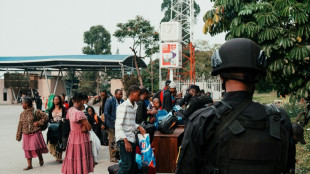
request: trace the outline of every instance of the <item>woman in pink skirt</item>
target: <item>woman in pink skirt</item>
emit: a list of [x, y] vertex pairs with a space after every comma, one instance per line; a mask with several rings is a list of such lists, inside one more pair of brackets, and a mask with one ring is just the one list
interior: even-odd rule
[[80, 110], [84, 107], [82, 102], [83, 96], [82, 94], [75, 94], [72, 99], [73, 101], [73, 106], [67, 112], [67, 118], [70, 122], [70, 126], [71, 130], [69, 135], [65, 159], [64, 159], [62, 168], [61, 172], [67, 174], [84, 174], [89, 173], [94, 171], [94, 165], [91, 147], [91, 144], [88, 131], [91, 131], [91, 126], [88, 122], [84, 112]]
[[23, 99], [22, 106], [24, 110], [22, 113], [21, 113], [17, 131], [16, 138], [17, 141], [21, 141], [21, 140], [23, 136], [23, 147], [25, 154], [26, 159], [27, 157], [28, 166], [23, 170], [28, 170], [33, 168], [32, 163], [32, 158], [39, 157], [39, 162], [40, 166], [43, 166], [44, 162], [43, 160], [42, 153], [48, 153], [48, 148], [47, 150], [46, 145], [42, 135], [40, 126], [42, 126], [46, 121], [47, 123], [48, 118], [47, 114], [39, 110], [34, 111], [34, 109], [32, 106], [32, 100], [30, 97], [26, 97]]

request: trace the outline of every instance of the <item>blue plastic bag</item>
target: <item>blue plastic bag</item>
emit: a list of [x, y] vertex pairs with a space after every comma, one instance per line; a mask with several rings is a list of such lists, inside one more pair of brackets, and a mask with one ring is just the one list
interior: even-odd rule
[[142, 164], [142, 156], [140, 154], [136, 154], [136, 162], [138, 166], [139, 170], [141, 170]]
[[141, 151], [142, 161], [142, 165], [153, 167], [157, 166], [156, 165], [155, 157], [153, 151], [151, 147], [150, 141], [149, 134], [145, 134], [144, 137], [142, 134], [138, 134], [139, 146]]

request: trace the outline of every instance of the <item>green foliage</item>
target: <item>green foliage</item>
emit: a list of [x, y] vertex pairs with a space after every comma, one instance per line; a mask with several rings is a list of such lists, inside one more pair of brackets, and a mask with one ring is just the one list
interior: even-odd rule
[[285, 103], [284, 105], [284, 109], [290, 118], [296, 117], [299, 113], [306, 110], [306, 105], [304, 104], [298, 103], [300, 102], [297, 102], [293, 103]]
[[[145, 52], [145, 56], [150, 56], [155, 53], [159, 51], [159, 46], [158, 44], [159, 40], [159, 36], [158, 31], [157, 33], [152, 25], [151, 27], [150, 21], [149, 21], [145, 19], [141, 16], [136, 16], [136, 18], [128, 21], [127, 23], [119, 23], [117, 24], [117, 28], [118, 28], [113, 35], [117, 38], [119, 42], [124, 42], [125, 38], [129, 38], [133, 40], [133, 44], [130, 48], [134, 54], [135, 58], [134, 58], [136, 70], [137, 70], [137, 75], [140, 83], [143, 87], [143, 82], [140, 73], [139, 68], [137, 63], [138, 59], [142, 58], [141, 53], [141, 48], [143, 45]], [[139, 50], [139, 57], [137, 56], [138, 52]]]
[[92, 55], [96, 55], [111, 54], [111, 35], [102, 25], [98, 25], [96, 26], [92, 26], [89, 31], [84, 32], [84, 43], [86, 43], [88, 45], [82, 48], [82, 50], [84, 54]]
[[70, 84], [71, 88], [70, 86], [71, 90], [71, 94], [75, 92], [77, 92], [77, 90], [79, 83], [78, 76], [77, 78], [76, 73], [74, 69], [68, 69], [68, 71], [66, 71], [66, 76], [65, 74], [64, 80], [66, 80], [66, 82]]
[[96, 89], [97, 83], [96, 81], [98, 72], [96, 71], [84, 71], [81, 73], [79, 86], [78, 91], [79, 92], [89, 95], [95, 95], [96, 93]]
[[133, 73], [131, 74], [125, 74], [123, 78], [122, 77], [122, 82], [124, 86], [124, 89], [126, 92], [131, 85], [135, 85], [140, 86], [140, 84], [138, 79]]
[[273, 91], [274, 85], [272, 82], [265, 81], [265, 79], [259, 79], [259, 80], [255, 85], [255, 90], [259, 93], [268, 93]]
[[[96, 26], [92, 26], [89, 31], [84, 32], [84, 42], [88, 45], [82, 48], [84, 54], [93, 55], [98, 55], [111, 54], [111, 35], [102, 25], [98, 25]], [[84, 93], [88, 95], [92, 95], [96, 94], [97, 83], [97, 79], [99, 74], [98, 71], [82, 71], [82, 72], [80, 76], [80, 81], [78, 91]], [[100, 84], [98, 87], [101, 89], [106, 87], [106, 85]]]
[[[151, 93], [152, 86], [151, 77], [152, 79], [151, 70], [151, 61], [148, 65], [148, 67], [143, 70], [141, 74], [143, 81], [144, 87], [148, 89]], [[159, 89], [159, 79], [158, 81], [159, 73], [159, 59], [155, 59], [157, 60], [152, 61], [153, 73], [153, 92], [157, 92]]]
[[215, 2], [214, 9], [207, 11], [204, 16], [205, 25], [204, 26], [204, 32], [213, 35], [227, 31], [226, 39], [238, 38], [239, 37], [248, 38], [258, 43], [265, 52], [268, 57], [269, 66], [267, 72], [266, 80], [268, 83], [272, 82], [279, 95], [291, 94], [292, 99], [296, 100], [302, 98], [308, 98], [310, 91], [310, 68], [309, 64], [310, 48], [309, 44], [310, 38], [310, 0], [274, 0], [276, 1], [262, 0], [211, 0]]
[[[132, 38], [134, 42], [132, 47], [130, 47], [136, 51], [137, 49], [140, 45], [144, 45], [145, 53], [145, 54], [149, 56], [152, 49], [157, 45], [158, 48], [159, 34], [159, 33], [155, 31], [154, 27], [150, 25], [150, 21], [145, 19], [141, 16], [136, 16], [136, 18], [128, 21], [127, 23], [118, 23], [117, 26], [118, 28], [113, 35], [117, 38], [118, 38], [118, 41], [123, 42], [127, 38]], [[157, 50], [153, 50], [153, 54], [159, 51]]]
[[200, 78], [203, 77], [206, 79], [210, 78], [211, 76], [211, 58], [213, 54], [214, 51], [220, 47], [220, 45], [216, 45], [210, 46], [207, 41], [199, 40], [195, 43], [195, 62], [196, 78]]
[[[309, 173], [310, 169], [310, 134], [308, 129], [310, 129], [310, 124], [309, 124], [304, 127], [304, 138], [307, 144], [303, 145], [299, 143], [296, 144], [296, 167], [295, 173], [298, 174], [302, 174]], [[306, 104], [296, 103], [294, 104], [286, 104], [285, 103], [284, 108], [291, 118], [291, 121], [292, 123], [296, 121], [296, 117], [298, 114], [306, 109]]]
[[305, 130], [304, 134], [304, 138], [307, 144], [303, 145], [299, 143], [296, 146], [296, 160], [297, 158], [296, 167], [296, 174], [304, 174], [309, 173], [310, 169], [310, 136], [309, 131], [306, 130], [310, 128], [309, 124], [303, 129]]
[[253, 96], [253, 100], [256, 102], [258, 102], [262, 104], [268, 104], [273, 103], [276, 101], [274, 100], [279, 100], [279, 98], [277, 96], [276, 92], [264, 93], [258, 93], [258, 91], [256, 91]]

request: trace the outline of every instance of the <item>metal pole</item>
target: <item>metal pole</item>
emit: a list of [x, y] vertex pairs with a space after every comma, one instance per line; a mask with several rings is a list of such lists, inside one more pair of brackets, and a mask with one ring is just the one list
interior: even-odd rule
[[58, 84], [60, 73], [61, 70], [59, 68], [58, 76], [57, 77], [56, 84], [54, 90], [54, 92], [52, 93], [56, 94], [56, 91]]
[[11, 86], [11, 88], [13, 95], [14, 98], [12, 99], [17, 100], [17, 97], [15, 93], [13, 88]]
[[67, 95], [66, 88], [66, 86], [63, 74], [62, 69], [60, 69], [61, 74], [63, 83], [64, 85], [64, 92], [65, 90], [64, 94]]
[[173, 81], [173, 69], [171, 68], [169, 69], [170, 73], [170, 78], [169, 78], [172, 83]]
[[162, 89], [161, 83], [162, 81], [161, 71], [161, 67], [159, 67], [159, 89]]
[[172, 21], [173, 15], [172, 16], [173, 12], [173, 0], [171, 0], [171, 12], [170, 17], [171, 15], [170, 21]]
[[124, 66], [125, 65], [121, 64], [121, 68], [122, 78], [124, 78], [124, 73], [125, 75], [124, 70]]
[[194, 33], [194, 0], [190, 0], [190, 42], [191, 42], [195, 41], [193, 39], [194, 35], [193, 37]]
[[49, 93], [51, 93], [50, 87], [48, 81], [46, 72], [46, 68], [44, 66], [43, 68], [44, 72], [46, 81], [47, 83]]

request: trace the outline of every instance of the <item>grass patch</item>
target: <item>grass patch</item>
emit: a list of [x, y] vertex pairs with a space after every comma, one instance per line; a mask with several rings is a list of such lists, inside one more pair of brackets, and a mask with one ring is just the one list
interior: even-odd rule
[[[303, 145], [299, 143], [296, 144], [296, 162], [295, 166], [296, 170], [295, 173], [298, 174], [310, 174], [310, 130], [306, 130], [309, 129], [310, 129], [310, 124], [308, 123], [309, 124], [304, 127], [304, 138], [307, 144]], [[299, 103], [295, 103], [294, 105], [289, 103], [286, 104], [285, 103], [283, 108], [284, 108], [289, 116], [291, 117], [291, 121], [293, 124], [296, 120], [296, 114], [297, 116], [300, 112], [305, 110], [306, 105], [303, 105]]]
[[275, 100], [286, 100], [284, 99], [278, 98], [276, 92], [266, 93], [259, 93], [255, 92], [253, 96], [253, 100], [262, 104], [267, 104], [274, 103]]
[[307, 129], [310, 128], [310, 127], [309, 123], [304, 129], [305, 130], [304, 135], [305, 140], [307, 144], [303, 145], [299, 143], [296, 146], [296, 174], [310, 174], [310, 129], [308, 132]]

